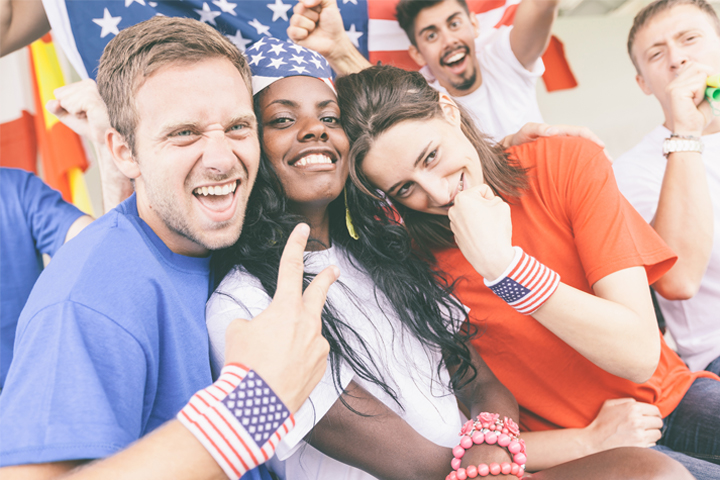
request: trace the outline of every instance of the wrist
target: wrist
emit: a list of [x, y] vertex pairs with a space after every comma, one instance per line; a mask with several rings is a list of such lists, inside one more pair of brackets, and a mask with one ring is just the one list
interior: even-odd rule
[[483, 262], [482, 271], [483, 278], [488, 282], [493, 282], [500, 278], [509, 274], [512, 267], [518, 254], [517, 248], [511, 246], [498, 254], [493, 256], [487, 261]]
[[294, 418], [287, 408], [258, 374], [239, 364], [226, 364], [216, 382], [195, 394], [177, 416], [178, 420], [194, 435], [231, 479], [238, 478], [251, 469], [256, 467], [274, 455], [275, 448], [279, 442], [294, 426]]

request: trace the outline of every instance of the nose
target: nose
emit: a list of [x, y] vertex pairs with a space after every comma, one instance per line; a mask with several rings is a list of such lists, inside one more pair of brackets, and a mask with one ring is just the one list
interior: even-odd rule
[[686, 54], [685, 50], [671, 43], [668, 48], [668, 55], [670, 68], [677, 74], [683, 71], [685, 67], [689, 60]]
[[225, 174], [231, 171], [237, 165], [238, 160], [232, 148], [230, 141], [222, 130], [214, 130], [206, 133], [205, 147], [203, 151], [203, 165], [219, 174]]
[[429, 207], [434, 207], [447, 205], [450, 201], [451, 197], [447, 181], [443, 178], [429, 173], [417, 182], [425, 192], [427, 197]]
[[298, 131], [298, 140], [302, 142], [313, 141], [328, 141], [328, 135], [326, 126], [320, 119], [312, 117], [303, 120]]

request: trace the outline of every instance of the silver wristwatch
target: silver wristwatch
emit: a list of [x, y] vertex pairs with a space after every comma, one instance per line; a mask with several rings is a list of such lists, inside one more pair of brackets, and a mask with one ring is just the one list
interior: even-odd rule
[[663, 142], [663, 154], [666, 158], [670, 153], [677, 152], [694, 152], [703, 153], [704, 145], [702, 141], [699, 137], [692, 136], [671, 134], [672, 135]]

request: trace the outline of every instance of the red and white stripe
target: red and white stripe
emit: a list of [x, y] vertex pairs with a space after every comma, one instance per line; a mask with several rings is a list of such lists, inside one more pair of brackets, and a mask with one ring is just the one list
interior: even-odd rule
[[220, 376], [216, 382], [207, 388], [196, 393], [178, 415], [178, 419], [195, 436], [214, 458], [229, 478], [239, 478], [246, 472], [269, 460], [274, 454], [276, 448], [280, 441], [294, 426], [294, 418], [291, 414], [263, 446], [259, 446], [241, 423], [223, 404], [222, 400], [237, 387], [250, 370], [239, 364], [231, 364], [224, 367]]
[[491, 283], [496, 285], [504, 278], [510, 278], [531, 291], [519, 300], [507, 303], [520, 313], [530, 315], [540, 308], [557, 289], [560, 282], [560, 277], [558, 273], [546, 266], [530, 255], [525, 252], [519, 247], [515, 246], [516, 254], [514, 259], [509, 268], [510, 272]]

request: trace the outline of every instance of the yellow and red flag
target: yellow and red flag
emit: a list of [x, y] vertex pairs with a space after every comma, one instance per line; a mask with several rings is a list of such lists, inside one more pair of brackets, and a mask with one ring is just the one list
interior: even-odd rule
[[46, 112], [43, 106], [54, 97], [53, 90], [66, 84], [51, 36], [47, 35], [30, 45], [31, 68], [35, 101], [35, 130], [42, 163], [44, 180], [47, 184], [61, 192], [64, 199], [72, 203], [85, 212], [92, 215], [92, 207], [82, 172], [88, 168], [88, 162], [82, 142], [79, 136], [63, 124], [53, 115]]

